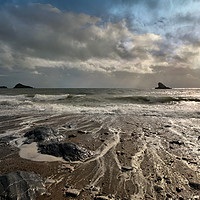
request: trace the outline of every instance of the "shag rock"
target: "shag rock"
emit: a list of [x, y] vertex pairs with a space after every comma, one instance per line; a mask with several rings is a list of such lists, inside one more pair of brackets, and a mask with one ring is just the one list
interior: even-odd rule
[[48, 127], [38, 127], [26, 133], [24, 136], [28, 138], [26, 141], [26, 143], [30, 143], [35, 142], [41, 143], [58, 142], [64, 139], [64, 136], [60, 134], [53, 129]]
[[5, 86], [0, 86], [0, 88], [8, 88]]
[[37, 196], [42, 194], [45, 193], [45, 187], [44, 180], [38, 175], [32, 172], [18, 171], [14, 172], [12, 172], [5, 175], [1, 175], [0, 178], [0, 199], [5, 200], [32, 200], [36, 199]]
[[24, 85], [20, 83], [18, 83], [18, 84], [13, 87], [16, 88], [32, 88], [34, 87]]
[[172, 88], [165, 86], [163, 83], [159, 82], [158, 85], [159, 86], [154, 89], [172, 89]]
[[87, 159], [92, 156], [92, 154], [89, 150], [79, 147], [75, 144], [71, 143], [60, 143], [56, 142], [58, 143], [39, 144], [39, 149], [42, 154], [47, 154], [52, 155], [58, 157], [62, 157], [64, 160], [69, 161], [83, 161]]

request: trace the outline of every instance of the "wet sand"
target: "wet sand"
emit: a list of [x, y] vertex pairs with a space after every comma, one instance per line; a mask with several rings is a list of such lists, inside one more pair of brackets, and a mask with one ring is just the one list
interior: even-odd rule
[[49, 155], [38, 153], [37, 143], [35, 142], [34, 142], [30, 144], [25, 144], [20, 147], [19, 156], [22, 158], [34, 161], [46, 161], [50, 162], [57, 161], [65, 162], [66, 161], [61, 158], [62, 157], [57, 157]]
[[[74, 115], [44, 116], [32, 116], [0, 117], [1, 132], [0, 137], [0, 174], [4, 174], [9, 172], [18, 170], [33, 171], [50, 180], [47, 184], [47, 193], [37, 198], [38, 200], [51, 199], [80, 199], [91, 200], [98, 196], [104, 196], [110, 199], [132, 200], [137, 199], [155, 199], [159, 200], [170, 199], [199, 199], [200, 195], [200, 189], [197, 184], [200, 184], [200, 134], [199, 119], [194, 119], [170, 118], [150, 116], [118, 115], [101, 115], [74, 114]], [[83, 162], [72, 162], [68, 163], [60, 161], [53, 161], [49, 155], [42, 155], [45, 160], [41, 161], [41, 155], [37, 154], [35, 143], [28, 146], [21, 146], [21, 154], [19, 149], [21, 138], [26, 132], [38, 126], [47, 126], [53, 128], [66, 136], [66, 142], [72, 142], [93, 152], [94, 156]], [[80, 193], [76, 198], [64, 195], [68, 188], [80, 190]], [[29, 147], [33, 147], [34, 151], [27, 152], [27, 147], [30, 151]], [[22, 148], [24, 151], [22, 157]], [[197, 187], [191, 183], [195, 183]]]

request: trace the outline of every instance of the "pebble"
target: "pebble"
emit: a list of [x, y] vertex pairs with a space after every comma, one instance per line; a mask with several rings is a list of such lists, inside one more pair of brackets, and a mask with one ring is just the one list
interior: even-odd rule
[[121, 170], [124, 172], [127, 171], [132, 171], [133, 169], [133, 167], [126, 166], [122, 166]]
[[65, 196], [70, 196], [75, 197], [79, 196], [80, 192], [80, 190], [68, 188], [65, 194], [67, 195]]

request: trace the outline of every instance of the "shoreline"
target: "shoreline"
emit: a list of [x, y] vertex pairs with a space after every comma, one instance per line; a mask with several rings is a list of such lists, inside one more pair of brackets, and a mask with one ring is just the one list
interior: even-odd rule
[[[174, 198], [185, 197], [190, 198], [200, 193], [189, 185], [190, 182], [199, 183], [200, 174], [198, 173], [200, 164], [199, 160], [198, 139], [200, 131], [197, 127], [199, 120], [191, 119], [191, 122], [185, 119], [174, 119], [144, 116], [140, 117], [132, 115], [82, 115], [76, 114], [74, 115], [46, 116], [42, 121], [41, 116], [31, 124], [29, 117], [29, 127], [25, 128], [26, 120], [21, 123], [14, 123], [12, 129], [18, 128], [22, 130], [21, 137], [28, 131], [40, 126], [52, 127], [67, 137], [63, 142], [71, 142], [81, 147], [89, 150], [95, 152], [94, 157], [82, 162], [61, 162], [60, 158], [51, 162], [41, 161], [41, 156], [44, 158], [52, 158], [51, 156], [43, 154], [38, 155], [36, 151], [36, 143], [26, 146], [21, 146], [21, 152], [15, 146], [10, 146], [8, 141], [0, 141], [2, 148], [0, 155], [0, 174], [22, 169], [26, 171], [33, 171], [45, 178], [54, 179], [58, 184], [52, 183], [48, 186], [47, 195], [42, 195], [36, 199], [65, 199], [65, 186], [67, 186], [81, 191], [79, 195], [76, 199], [84, 199], [92, 200], [95, 196], [100, 195], [106, 196], [111, 195], [116, 199], [137, 199], [141, 198], [148, 199], [164, 199], [170, 195]], [[25, 158], [31, 158], [34, 160], [40, 160], [40, 162], [24, 159], [19, 156], [20, 153]], [[189, 134], [186, 129], [192, 125], [193, 127]], [[12, 120], [17, 120], [6, 118], [12, 124]]]

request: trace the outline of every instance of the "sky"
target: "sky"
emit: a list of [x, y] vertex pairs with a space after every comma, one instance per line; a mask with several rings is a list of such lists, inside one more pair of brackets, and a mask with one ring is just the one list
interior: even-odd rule
[[200, 87], [200, 0], [0, 0], [0, 85], [5, 85], [12, 88], [18, 82], [35, 87], [57, 87], [116, 88], [152, 88], [156, 86], [158, 82], [162, 82], [169, 86], [177, 88], [185, 88]]

